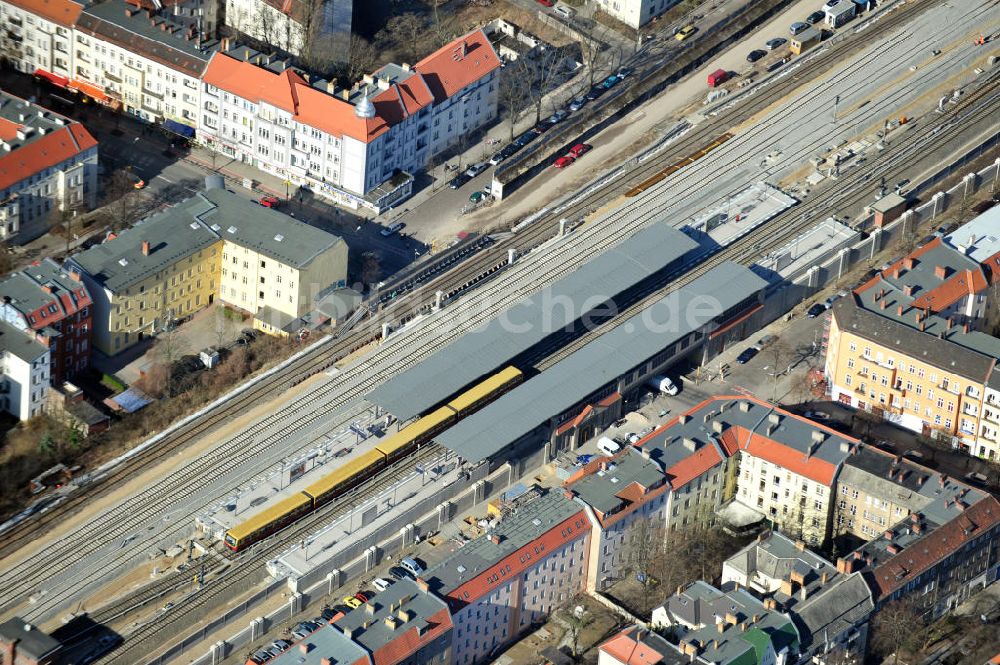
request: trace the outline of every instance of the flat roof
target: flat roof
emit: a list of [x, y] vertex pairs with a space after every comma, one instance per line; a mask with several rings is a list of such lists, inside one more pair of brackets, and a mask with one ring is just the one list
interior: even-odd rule
[[642, 230], [579, 267], [558, 281], [514, 305], [484, 326], [461, 336], [426, 359], [383, 384], [367, 395], [367, 399], [385, 408], [399, 419], [407, 420], [444, 401], [454, 393], [484, 377], [555, 333], [561, 331], [590, 312], [602, 311], [606, 303], [659, 271], [663, 270], [698, 246], [694, 240], [664, 223], [657, 223]]
[[689, 334], [707, 324], [719, 315], [767, 286], [767, 282], [744, 267], [732, 262], [726, 262], [663, 298], [618, 326], [601, 335], [553, 366], [436, 437], [436, 441], [473, 462], [489, 457], [555, 416], [567, 410], [602, 387]]
[[609, 516], [630, 500], [619, 496], [631, 485], [636, 484], [646, 491], [664, 484], [665, 480], [664, 472], [656, 461], [643, 456], [641, 452], [632, 446], [626, 446], [624, 454], [613, 460], [613, 471], [608, 465], [608, 472], [590, 473], [566, 486], [603, 516]]
[[35, 340], [32, 334], [18, 330], [4, 321], [0, 320], [0, 351], [5, 351], [19, 358], [26, 363], [31, 363], [36, 359], [44, 355], [49, 350], [44, 346]]
[[997, 204], [943, 238], [944, 242], [961, 252], [978, 263], [984, 263], [1000, 251], [1000, 205]]

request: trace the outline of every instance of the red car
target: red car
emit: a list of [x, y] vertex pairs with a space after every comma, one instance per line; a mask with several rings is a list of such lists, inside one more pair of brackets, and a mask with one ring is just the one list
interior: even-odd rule
[[566, 155], [559, 158], [554, 162], [553, 166], [557, 168], [564, 168], [570, 165], [575, 161], [574, 156]]
[[264, 196], [259, 200], [259, 204], [264, 207], [272, 208], [276, 208], [279, 204], [280, 200], [274, 196]]
[[588, 144], [582, 143], [574, 146], [570, 149], [569, 154], [574, 158], [579, 158], [583, 155], [591, 150], [592, 146]]
[[359, 592], [354, 595], [354, 597], [363, 603], [367, 603], [370, 599], [363, 593]]
[[536, 0], [538, 3], [544, 6], [549, 7], [553, 7], [555, 3], [551, 0]]

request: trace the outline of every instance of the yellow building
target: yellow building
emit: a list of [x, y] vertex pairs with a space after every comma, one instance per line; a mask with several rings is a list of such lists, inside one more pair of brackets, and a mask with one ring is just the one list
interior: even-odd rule
[[71, 257], [70, 262], [79, 267], [94, 301], [94, 347], [110, 356], [129, 348], [149, 334], [160, 332], [168, 321], [184, 317], [220, 299], [260, 317], [265, 312], [264, 320], [293, 320], [312, 309], [314, 295], [331, 285], [342, 286], [347, 280], [347, 245], [341, 238], [307, 225], [217, 187], [201, 193], [144, 220], [102, 244]]
[[114, 355], [132, 346], [148, 335], [161, 331], [168, 321], [184, 317], [212, 303], [217, 289], [221, 243], [217, 234], [195, 217], [206, 208], [203, 200], [195, 197], [148, 218], [100, 245], [73, 256], [69, 261], [79, 267], [93, 301], [93, 345], [106, 355]]
[[989, 382], [1000, 354], [1000, 340], [973, 329], [984, 310], [988, 276], [977, 262], [936, 240], [895, 263], [847, 297], [835, 302], [830, 322], [825, 371], [833, 399], [855, 408], [876, 412], [888, 420], [913, 431], [945, 437], [968, 452], [990, 459], [998, 459], [996, 442], [986, 442], [981, 436], [983, 408]]

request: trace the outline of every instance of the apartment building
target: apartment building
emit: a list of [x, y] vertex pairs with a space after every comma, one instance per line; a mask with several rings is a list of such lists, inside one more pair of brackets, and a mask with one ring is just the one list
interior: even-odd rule
[[481, 29], [452, 42], [414, 66], [390, 64], [347, 90], [291, 67], [287, 61], [243, 47], [229, 48], [212, 60], [204, 76], [199, 139], [210, 148], [352, 207], [363, 206], [380, 210], [409, 195], [412, 185], [411, 173], [425, 167], [431, 158], [496, 116], [499, 59]]
[[219, 297], [220, 301], [253, 314], [256, 327], [271, 333], [283, 330], [290, 324], [311, 310], [318, 294], [329, 287], [345, 288], [347, 278], [348, 248], [343, 239], [292, 218], [280, 212], [257, 205], [222, 188], [206, 190], [198, 196], [211, 204], [211, 209], [197, 216], [222, 238]]
[[3, 380], [0, 384], [0, 407], [23, 421], [38, 415], [42, 412], [50, 383], [50, 353], [48, 349], [33, 338], [5, 322], [0, 321], [0, 376]]
[[597, 4], [598, 8], [618, 20], [633, 28], [637, 29], [645, 25], [678, 3], [679, 0], [598, 0]]
[[681, 654], [663, 637], [647, 628], [632, 624], [598, 646], [598, 665], [685, 665], [690, 662], [688, 658]]
[[26, 74], [34, 74], [58, 83], [66, 81], [73, 76], [73, 29], [85, 5], [69, 0], [3, 0], [0, 4], [0, 24], [4, 28], [0, 33], [0, 56], [16, 70]]
[[837, 648], [861, 660], [866, 650], [868, 631], [867, 622], [874, 608], [871, 591], [860, 573], [845, 574], [838, 571], [833, 563], [807, 549], [803, 541], [793, 541], [779, 532], [765, 533], [723, 563], [721, 582], [723, 588], [743, 587], [762, 600], [766, 609], [784, 612], [792, 619], [800, 638], [798, 662], [824, 663], [824, 655]]
[[1000, 575], [1000, 503], [993, 497], [962, 486], [958, 494], [948, 498], [953, 481], [939, 475], [935, 481], [942, 491], [941, 496], [919, 513], [914, 513], [837, 562], [838, 570], [845, 573], [861, 572], [872, 590], [876, 610], [899, 598], [911, 598], [926, 616], [935, 619], [954, 608], [978, 590], [996, 581]]
[[199, 11], [178, 4], [142, 3], [134, 4], [117, 0], [106, 0], [88, 6], [78, 17], [75, 28], [75, 63], [72, 75], [74, 86], [104, 103], [120, 102], [126, 111], [150, 123], [160, 123], [176, 133], [193, 138], [199, 117], [201, 79], [214, 53], [218, 50], [219, 41], [209, 38], [198, 28], [200, 17], [190, 15]]
[[45, 258], [20, 271], [11, 274], [0, 282], [0, 319], [30, 336], [49, 349], [51, 361], [51, 379], [53, 384], [60, 385], [67, 379], [89, 366], [92, 329], [92, 301], [79, 273], [62, 268], [52, 258]]
[[53, 211], [93, 207], [96, 201], [98, 160], [98, 144], [91, 134], [80, 124], [33, 103], [0, 91], [0, 193], [0, 238], [16, 241], [20, 238], [26, 241], [47, 231]]
[[333, 62], [347, 62], [349, 57], [353, 7], [353, 0], [327, 0], [321, 3], [310, 0], [225, 0], [225, 19], [228, 26], [251, 38], [293, 55], [301, 55], [305, 48], [307, 32], [312, 33], [313, 44], [323, 49], [323, 55]]
[[765, 665], [784, 665], [795, 662], [800, 642], [799, 634], [793, 622], [786, 614], [767, 607], [744, 589], [720, 590], [703, 581], [696, 581], [679, 590], [653, 611], [651, 626], [671, 629], [679, 638], [678, 645], [670, 645], [693, 662], [721, 665], [732, 665], [749, 662]]
[[634, 559], [631, 555], [634, 548], [643, 546], [643, 541], [636, 541], [637, 533], [644, 533], [636, 526], [643, 525], [648, 540], [662, 535], [667, 523], [667, 511], [670, 486], [659, 464], [651, 459], [648, 448], [641, 451], [627, 445], [623, 452], [612, 459], [598, 459], [585, 466], [567, 480], [566, 489], [584, 505], [593, 530], [588, 558], [589, 569], [587, 573], [588, 590], [602, 589], [608, 584], [633, 572], [647, 572], [630, 570]]
[[503, 520], [487, 534], [469, 542], [425, 574], [430, 590], [444, 599], [451, 611], [454, 631], [452, 664], [459, 665], [487, 662], [496, 648], [506, 643], [584, 590], [591, 533], [590, 523], [581, 505], [560, 491], [552, 490], [537, 497], [533, 494], [519, 504], [516, 512]]
[[979, 330], [988, 319], [1000, 275], [1000, 245], [994, 235], [1000, 214], [987, 212], [944, 239], [936, 238], [892, 264], [834, 306], [828, 334], [825, 372], [833, 399], [855, 408], [876, 412], [892, 422], [913, 431], [943, 437], [969, 453], [988, 459], [1000, 459], [995, 410], [985, 419], [986, 391], [1000, 380], [993, 377], [1000, 352], [1000, 341]]
[[342, 239], [295, 220], [282, 213], [255, 204], [221, 188], [211, 188], [138, 223], [108, 241], [71, 257], [68, 262], [80, 272], [94, 301], [94, 346], [109, 356], [128, 348], [147, 336], [161, 331], [168, 322], [188, 316], [218, 299], [255, 315], [258, 327], [279, 327], [283, 321], [293, 320], [312, 308], [314, 295], [332, 284], [344, 284], [347, 272], [347, 248]]

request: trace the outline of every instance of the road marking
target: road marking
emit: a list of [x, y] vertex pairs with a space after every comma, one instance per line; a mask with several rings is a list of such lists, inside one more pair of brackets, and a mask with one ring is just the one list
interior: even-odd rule
[[172, 180], [161, 175], [158, 175], [154, 177], [154, 179], [158, 178], [170, 183], [176, 182]]

